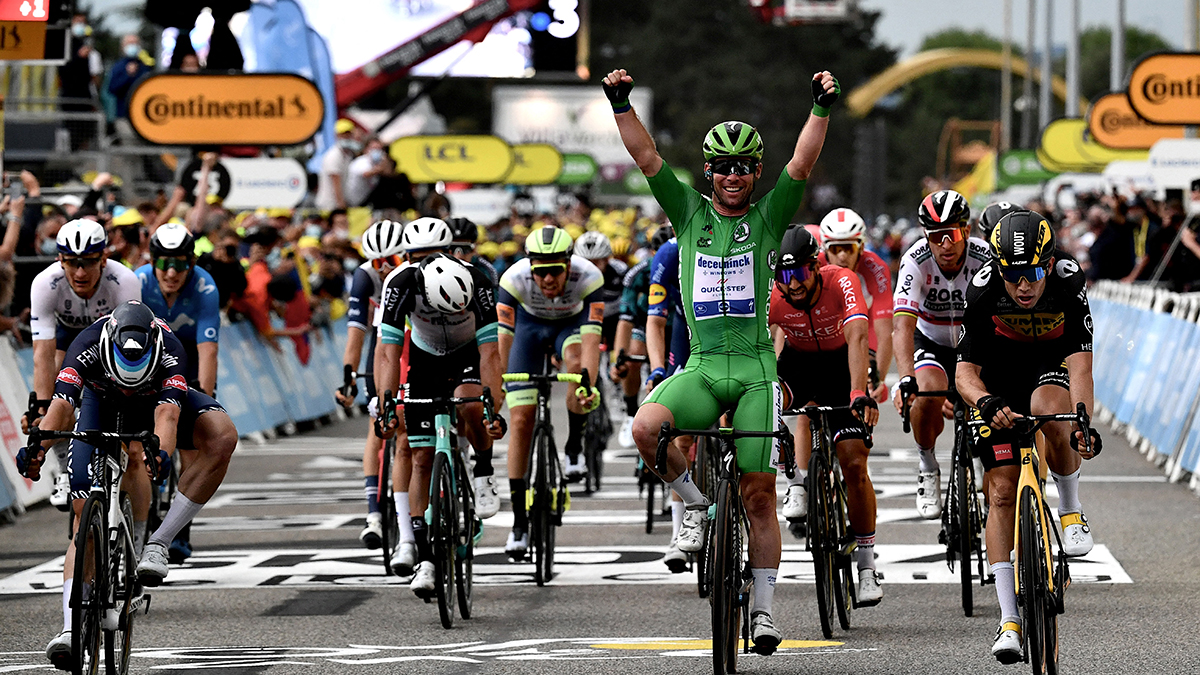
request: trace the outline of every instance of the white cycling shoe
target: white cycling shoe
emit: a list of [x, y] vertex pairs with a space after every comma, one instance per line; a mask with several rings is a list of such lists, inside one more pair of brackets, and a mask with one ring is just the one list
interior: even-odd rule
[[1021, 625], [1018, 618], [1002, 620], [997, 633], [991, 652], [998, 662], [1007, 665], [1015, 663], [1021, 659], [1022, 649]]
[[940, 518], [941, 514], [940, 470], [933, 472], [919, 472], [918, 477], [918, 484], [916, 500], [917, 509], [922, 518], [929, 520], [934, 520]]
[[64, 630], [54, 637], [48, 644], [46, 648], [46, 656], [55, 668], [61, 670], [71, 670], [73, 665], [72, 652], [72, 632], [68, 630]]
[[169, 572], [167, 546], [155, 541], [147, 541], [144, 547], [141, 559], [136, 569], [138, 579], [145, 587], [156, 587], [160, 585]]
[[1081, 512], [1060, 514], [1060, 523], [1063, 533], [1063, 550], [1066, 555], [1072, 557], [1085, 555], [1092, 550], [1094, 543], [1086, 517]]
[[774, 625], [770, 613], [759, 611], [751, 614], [751, 635], [755, 652], [769, 654], [774, 652], [782, 641], [782, 635]]
[[621, 447], [626, 448], [634, 448], [635, 442], [632, 433], [633, 421], [633, 417], [626, 415], [618, 433], [618, 441]]
[[782, 514], [788, 521], [804, 519], [807, 514], [807, 492], [805, 486], [801, 484], [789, 485], [786, 491], [782, 510]]
[[436, 585], [435, 577], [436, 573], [434, 563], [427, 560], [419, 562], [416, 567], [414, 576], [409, 585], [410, 588], [417, 597], [424, 599], [432, 597], [435, 591]]
[[475, 507], [476, 515], [482, 519], [492, 518], [500, 509], [500, 500], [494, 476], [479, 476], [474, 478], [473, 484], [476, 500]]
[[65, 470], [56, 477], [53, 489], [49, 499], [50, 503], [60, 511], [65, 512], [70, 511], [70, 477]]
[[401, 577], [405, 577], [413, 574], [414, 568], [416, 564], [417, 551], [415, 542], [400, 542], [392, 556], [389, 565], [395, 575]]
[[883, 591], [879, 582], [876, 570], [868, 568], [859, 569], [859, 580], [856, 598], [860, 607], [868, 607], [876, 605], [882, 600], [883, 595]]
[[366, 520], [366, 526], [360, 533], [359, 538], [366, 548], [370, 550], [376, 550], [382, 547], [382, 514], [378, 512], [367, 513]]
[[678, 548], [677, 540], [672, 540], [663, 559], [664, 564], [668, 567], [673, 574], [683, 573], [687, 570], [688, 560], [688, 555]]
[[517, 536], [517, 530], [509, 532], [505, 548], [505, 552], [512, 562], [516, 562], [523, 561], [526, 557], [528, 552], [529, 538], [528, 533], [524, 531], [520, 531], [520, 537]]
[[705, 503], [686, 507], [683, 519], [676, 538], [676, 544], [679, 550], [686, 553], [696, 552], [703, 548], [705, 531], [708, 521], [708, 509], [709, 505]]

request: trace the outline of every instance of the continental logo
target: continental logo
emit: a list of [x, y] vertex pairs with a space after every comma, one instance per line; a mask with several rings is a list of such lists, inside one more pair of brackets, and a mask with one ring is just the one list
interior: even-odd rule
[[1088, 130], [1094, 141], [1108, 148], [1136, 150], [1148, 149], [1156, 142], [1164, 138], [1184, 138], [1184, 127], [1177, 125], [1161, 125], [1151, 124], [1139, 117], [1130, 104], [1129, 98], [1125, 92], [1105, 94], [1093, 101], [1088, 116]]
[[1197, 104], [1200, 99], [1200, 53], [1159, 53], [1145, 57], [1134, 66], [1129, 80], [1128, 95], [1130, 105], [1137, 115], [1151, 123], [1184, 125], [1191, 124], [1200, 124], [1200, 108]]
[[315, 134], [324, 120], [324, 105], [320, 92], [312, 82], [293, 74], [246, 74], [222, 75], [173, 73], [150, 76], [137, 86], [130, 100], [130, 120], [136, 131], [149, 142], [160, 144], [210, 144], [293, 145], [305, 142]]
[[1061, 337], [1064, 331], [1065, 317], [1063, 313], [1033, 313], [1035, 314], [998, 315], [993, 317], [997, 334], [1017, 341], [1026, 342], [1053, 339]]

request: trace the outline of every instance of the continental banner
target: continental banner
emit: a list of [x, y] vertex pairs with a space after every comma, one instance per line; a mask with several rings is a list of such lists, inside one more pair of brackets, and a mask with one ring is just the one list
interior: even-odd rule
[[1110, 149], [1148, 150], [1156, 141], [1166, 138], [1184, 138], [1185, 127], [1180, 125], [1166, 125], [1152, 124], [1139, 117], [1130, 104], [1128, 95], [1124, 92], [1103, 94], [1091, 103], [1088, 114], [1088, 131], [1094, 141]]
[[397, 162], [397, 170], [406, 174], [413, 183], [435, 183], [441, 181], [486, 184], [502, 183], [514, 168], [515, 155], [512, 147], [505, 141], [494, 136], [474, 135], [448, 135], [444, 136], [412, 136], [399, 139], [392, 144], [389, 151], [391, 157]]
[[1142, 119], [1155, 124], [1200, 125], [1200, 53], [1157, 53], [1144, 57], [1133, 67], [1128, 87], [1128, 97], [1132, 108]]
[[137, 133], [150, 143], [169, 145], [296, 145], [308, 141], [320, 127], [324, 116], [324, 103], [318, 89], [311, 81], [294, 74], [194, 74], [172, 73], [149, 76], [140, 82], [131, 95], [129, 106], [130, 121]]

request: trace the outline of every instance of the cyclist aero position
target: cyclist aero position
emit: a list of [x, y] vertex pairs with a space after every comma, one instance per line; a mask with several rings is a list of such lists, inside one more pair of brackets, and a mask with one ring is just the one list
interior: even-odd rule
[[[603, 275], [596, 266], [572, 252], [572, 239], [565, 230], [552, 226], [544, 226], [530, 232], [525, 241], [526, 257], [514, 263], [501, 277], [497, 311], [499, 322], [499, 350], [503, 373], [541, 373], [545, 353], [551, 350], [560, 359], [562, 372], [577, 373], [586, 368], [591, 379], [598, 375], [601, 328], [604, 316]], [[515, 521], [506, 544], [506, 552], [512, 560], [522, 560], [528, 552], [528, 517], [526, 508], [527, 474], [537, 395], [532, 383], [507, 383], [507, 399], [512, 419], [512, 435], [509, 443], [508, 472]], [[600, 403], [594, 383], [587, 396], [580, 396], [572, 389], [567, 396], [569, 427], [565, 453], [568, 457], [566, 476], [582, 476], [586, 470], [582, 449], [582, 434], [587, 414]]]
[[[791, 157], [772, 190], [753, 205], [749, 199], [762, 172], [763, 143], [757, 131], [748, 124], [730, 121], [713, 126], [704, 140], [705, 176], [712, 188], [711, 201], [678, 180], [656, 150], [655, 143], [627, 100], [634, 80], [623, 70], [614, 70], [603, 81], [625, 148], [647, 178], [652, 192], [675, 228], [679, 250], [679, 279], [691, 347], [686, 368], [657, 386], [635, 416], [634, 438], [644, 461], [653, 466], [661, 424], [670, 423], [680, 428], [707, 428], [726, 410], [734, 407], [733, 426], [746, 431], [775, 432], [782, 406], [772, 340], [767, 328], [770, 290], [780, 242], [802, 199], [807, 179], [819, 155], [828, 126], [828, 111], [841, 91], [830, 72], [815, 73], [811, 82], [815, 103]], [[780, 530], [776, 513], [775, 468], [778, 461], [777, 439], [739, 439], [736, 458], [742, 472], [741, 491], [749, 524], [749, 556], [754, 582], [751, 622], [755, 646], [774, 649], [782, 639], [771, 618], [771, 604], [781, 553]], [[663, 476], [687, 506], [676, 543], [683, 552], [696, 552], [703, 546], [708, 500], [692, 481], [685, 456], [676, 446], [668, 450], [668, 469]]]
[[[848, 515], [857, 541], [856, 559], [859, 572], [858, 605], [876, 605], [882, 597], [874, 556], [876, 515], [876, 497], [867, 471], [869, 430], [878, 420], [878, 403], [866, 393], [868, 363], [867, 308], [857, 275], [845, 268], [819, 264], [817, 241], [803, 226], [796, 225], [787, 230], [782, 240], [770, 302], [769, 324], [777, 329], [778, 374], [792, 394], [793, 405], [853, 406], [853, 413], [836, 413], [829, 416], [830, 430], [846, 483]], [[790, 480], [782, 513], [789, 519], [803, 518], [804, 510], [796, 507], [807, 502], [803, 485], [812, 448], [808, 417], [799, 416], [796, 433], [796, 477]]]
[[[412, 323], [404, 397], [415, 399], [481, 396], [483, 386], [500, 393], [501, 373], [496, 343], [497, 324], [494, 288], [483, 270], [444, 254], [434, 253], [408, 265], [388, 277], [383, 294], [381, 335], [389, 364], [396, 350], [404, 344], [406, 322]], [[409, 511], [416, 540], [418, 562], [410, 588], [423, 599], [435, 593], [435, 570], [425, 517], [434, 455], [436, 410], [430, 406], [414, 405], [404, 408], [405, 424], [412, 455], [412, 480], [409, 497]], [[459, 421], [475, 452], [474, 482], [478, 517], [488, 518], [496, 514], [500, 506], [492, 466], [492, 439], [503, 436], [503, 423], [497, 418], [489, 428], [485, 423], [482, 403], [459, 405]], [[397, 369], [389, 368], [380, 384], [386, 391], [398, 385]]]
[[[72, 341], [80, 332], [124, 302], [141, 299], [141, 291], [136, 275], [125, 266], [107, 258], [107, 238], [103, 225], [88, 219], [76, 219], [61, 226], [56, 239], [58, 260], [36, 276], [32, 283], [30, 324], [32, 333], [34, 368], [33, 385], [39, 404], [22, 418], [22, 431], [27, 432], [45, 412], [55, 388], [55, 379], [66, 352]], [[50, 501], [58, 510], [68, 511], [70, 489], [68, 473], [67, 443], [55, 444], [62, 473], [57, 476]], [[145, 522], [148, 513], [143, 511], [134, 516]], [[149, 483], [143, 480], [140, 489], [149, 491]]]
[[[145, 586], [158, 586], [168, 574], [167, 548], [180, 529], [194, 518], [221, 484], [237, 442], [237, 432], [229, 416], [214, 399], [186, 385], [186, 356], [179, 340], [146, 306], [135, 300], [117, 306], [108, 318], [96, 321], [71, 343], [56, 381], [54, 398], [40, 426], [51, 431], [69, 429], [75, 408], [80, 409], [76, 430], [114, 431], [117, 417], [124, 416], [124, 433], [153, 429], [160, 442], [159, 467], [146, 467], [140, 449], [128, 453], [130, 467], [124, 476], [131, 486], [137, 474], [143, 482], [151, 471], [162, 472], [176, 448], [199, 449], [180, 477], [178, 492], [162, 523], [145, 544], [136, 572]], [[71, 442], [69, 468], [74, 530], [92, 484], [90, 473], [92, 447]], [[54, 665], [71, 663], [71, 612], [69, 601], [73, 578], [74, 542], [73, 535], [64, 562], [64, 629], [47, 646], [47, 655]], [[44, 457], [44, 448], [22, 448], [16, 460], [23, 475], [37, 480]], [[149, 503], [149, 493], [131, 491], [135, 521], [141, 512], [143, 524]]]
[[990, 259], [987, 242], [969, 235], [970, 206], [962, 195], [952, 190], [941, 190], [925, 197], [918, 210], [918, 220], [926, 237], [910, 247], [901, 260], [894, 299], [895, 312], [893, 342], [899, 377], [894, 402], [897, 412], [902, 411], [902, 399], [906, 397], [911, 408], [911, 425], [919, 456], [916, 504], [921, 517], [932, 520], [941, 516], [940, 467], [935, 455], [936, 440], [943, 430], [946, 418], [952, 415], [952, 405], [943, 397], [916, 397], [915, 392], [946, 390], [955, 371], [956, 355], [967, 290], [972, 278]]
[[[1002, 217], [989, 236], [995, 258], [976, 273], [968, 289], [955, 382], [962, 399], [978, 410], [975, 417], [984, 421], [975, 440], [975, 450], [984, 465], [990, 507], [986, 528], [986, 546], [1002, 616], [991, 653], [1003, 664], [1021, 659], [1021, 626], [1011, 559], [1020, 455], [1012, 431], [1013, 419], [1023, 415], [1069, 413], [1082, 401], [1091, 415], [1093, 400], [1092, 357], [1092, 320], [1086, 295], [1085, 276], [1076, 262], [1054, 257], [1055, 236], [1046, 218], [1034, 212], [1018, 211]], [[1045, 459], [1058, 487], [1064, 553], [1072, 557], [1089, 553], [1094, 542], [1078, 497], [1080, 457], [1085, 451], [1081, 432], [1060, 421], [1041, 428], [1046, 440]], [[1101, 451], [1101, 438], [1093, 427], [1091, 431], [1092, 457]]]
[[[347, 339], [343, 357], [344, 385], [335, 391], [335, 400], [344, 407], [353, 406], [358, 393], [357, 372], [365, 345], [367, 353], [364, 377], [365, 393], [370, 409], [377, 411], [378, 405], [373, 368], [377, 342], [372, 331], [374, 316], [379, 306], [384, 280], [392, 271], [400, 266], [404, 249], [402, 238], [404, 226], [398, 222], [383, 220], [370, 225], [360, 239], [362, 253], [368, 260], [354, 271], [347, 306]], [[360, 534], [360, 541], [370, 550], [382, 547], [382, 518], [378, 503], [381, 441], [375, 433], [374, 424], [369, 424], [363, 454], [364, 491], [367, 502], [366, 526]], [[392, 483], [405, 490], [395, 490], [392, 497], [396, 500], [401, 542], [414, 543], [408, 512], [409, 455], [405, 435], [397, 438], [397, 460], [393, 466], [399, 479]]]

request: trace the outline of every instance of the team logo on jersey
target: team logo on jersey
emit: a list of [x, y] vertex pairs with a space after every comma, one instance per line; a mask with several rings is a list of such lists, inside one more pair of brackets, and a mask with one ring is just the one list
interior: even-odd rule
[[986, 287], [990, 281], [991, 275], [991, 265], [986, 265], [981, 267], [974, 277], [972, 282], [975, 286], [982, 287]]
[[78, 387], [82, 387], [83, 383], [82, 379], [78, 373], [74, 368], [67, 367], [62, 369], [58, 375], [57, 381]]
[[768, 265], [770, 270], [775, 270], [776, 266], [777, 258], [777, 251], [773, 249], [769, 252], [768, 257]]
[[734, 232], [733, 236], [733, 240], [739, 244], [748, 240], [751, 234], [750, 226], [744, 221], [739, 223]]
[[713, 228], [711, 223], [706, 223], [703, 228], [703, 231], [708, 234], [711, 235], [714, 233]]
[[1090, 314], [1085, 317], [1084, 325], [1089, 334], [1093, 334], [1093, 321]]
[[649, 290], [649, 303], [652, 305], [664, 302], [666, 298], [666, 291], [665, 287], [659, 284], [651, 284]]
[[706, 248], [711, 246], [714, 241], [710, 238], [701, 237], [697, 239], [696, 246], [699, 248]]
[[1077, 273], [1080, 271], [1079, 265], [1073, 261], [1064, 259], [1057, 262], [1056, 265], [1056, 270], [1059, 276], [1064, 278]]
[[174, 389], [185, 392], [188, 390], [187, 380], [181, 375], [175, 375], [163, 381], [162, 387], [165, 389]]
[[69, 299], [65, 299], [64, 304], [65, 310], [70, 311], [72, 307], [72, 301]]

